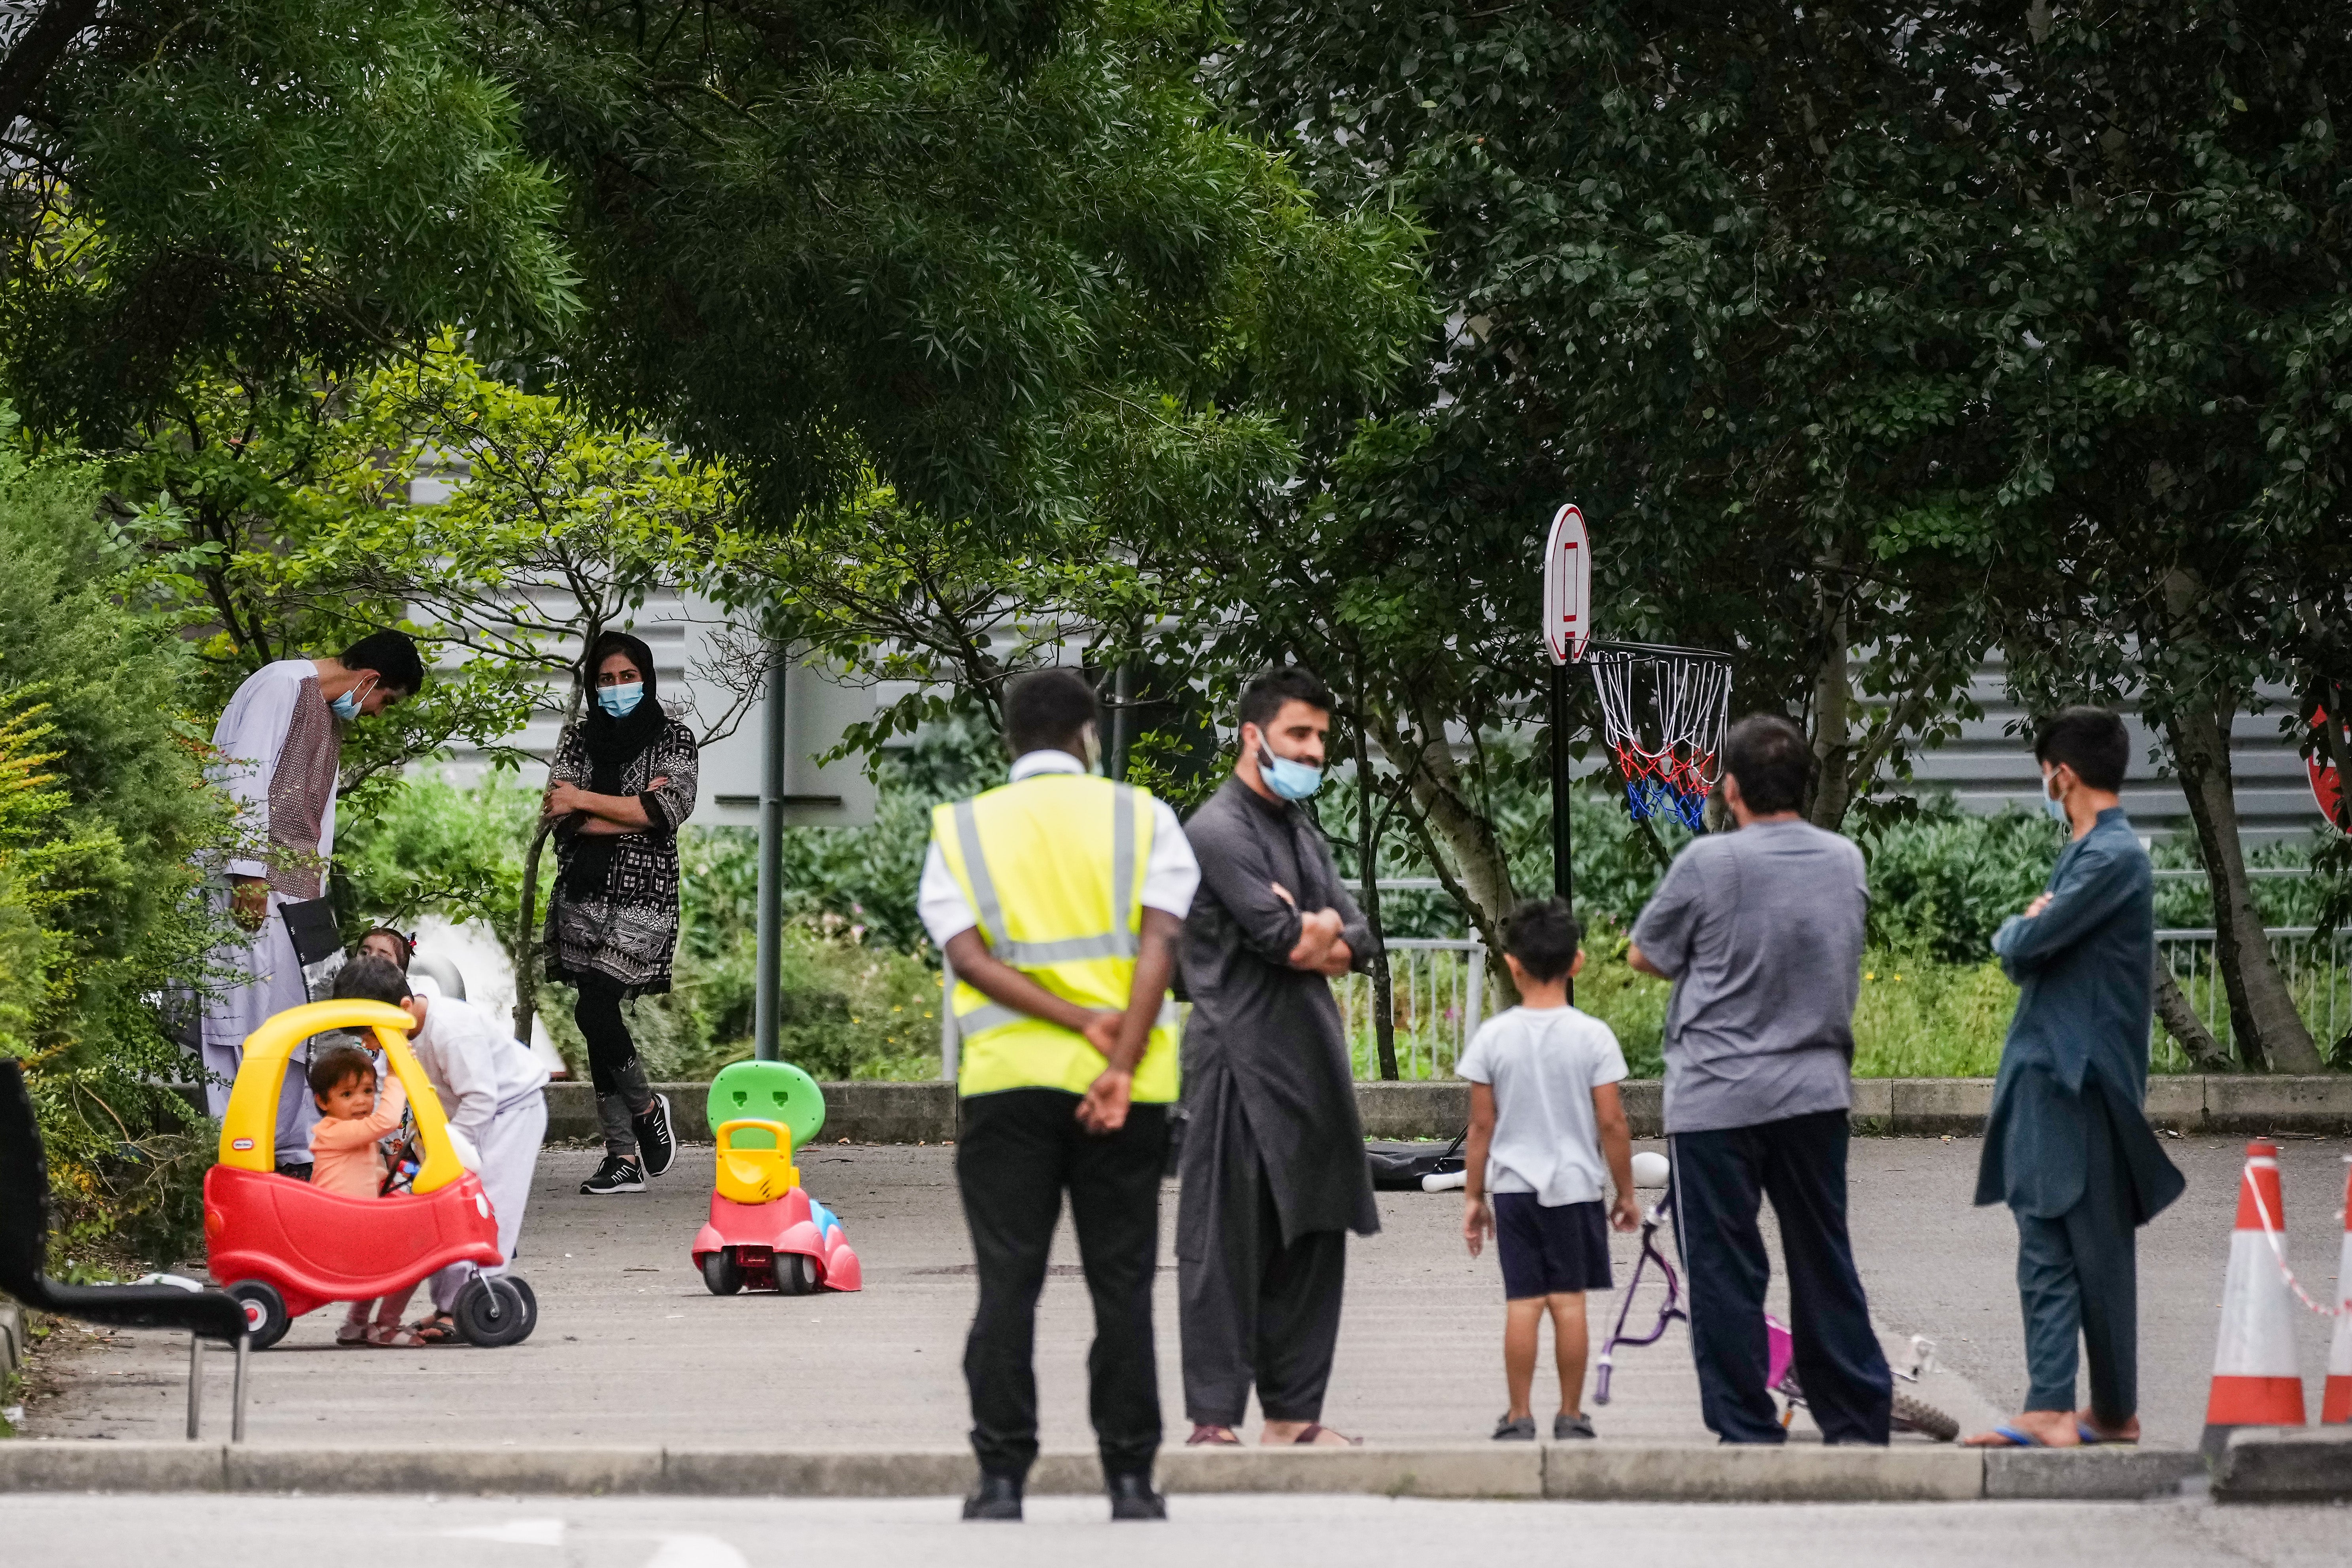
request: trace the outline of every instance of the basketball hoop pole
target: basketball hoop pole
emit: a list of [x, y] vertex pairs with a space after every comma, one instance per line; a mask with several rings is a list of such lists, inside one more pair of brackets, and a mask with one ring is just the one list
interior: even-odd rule
[[[1573, 911], [1572, 885], [1570, 784], [1570, 753], [1568, 730], [1569, 719], [1570, 665], [1556, 659], [1550, 666], [1549, 718], [1552, 805], [1553, 875], [1555, 894]], [[1573, 1005], [1575, 982], [1572, 973], [1567, 983], [1567, 999]]]
[[[1550, 663], [1549, 711], [1554, 892], [1572, 911], [1570, 719], [1570, 666], [1580, 658], [1590, 635], [1591, 540], [1580, 509], [1571, 503], [1559, 506], [1551, 520], [1545, 542], [1542, 567], [1543, 643]], [[1574, 1003], [1573, 973], [1567, 981], [1567, 999]]]

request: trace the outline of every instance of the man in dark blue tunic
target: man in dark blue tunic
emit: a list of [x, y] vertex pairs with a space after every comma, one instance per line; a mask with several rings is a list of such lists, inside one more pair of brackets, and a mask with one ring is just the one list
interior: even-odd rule
[[[2152, 869], [2117, 797], [2131, 749], [2122, 721], [2105, 710], [2073, 706], [2047, 721], [2034, 741], [2049, 803], [2073, 832], [2043, 893], [1997, 931], [1993, 949], [2021, 992], [2000, 1064], [1983, 1144], [1976, 1204], [2007, 1203], [2020, 1229], [2019, 1275], [2031, 1386], [2021, 1415], [1968, 1441], [1978, 1447], [2062, 1447], [2137, 1440], [2136, 1230], [2171, 1203], [2186, 1185], [2156, 1141], [2142, 1112], [2148, 1063], [2155, 957]], [[2089, 1356], [2091, 1405], [2075, 1409], [2078, 1339]]]

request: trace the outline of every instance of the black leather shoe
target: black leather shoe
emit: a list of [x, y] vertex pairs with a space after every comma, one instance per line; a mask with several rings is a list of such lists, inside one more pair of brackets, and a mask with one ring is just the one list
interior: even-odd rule
[[1109, 1476], [1107, 1485], [1113, 1521], [1166, 1521], [1167, 1513], [1165, 1500], [1153, 1490], [1149, 1474], [1130, 1473]]
[[1020, 1521], [1023, 1518], [1023, 1481], [1018, 1478], [983, 1473], [975, 1490], [964, 1500], [962, 1518], [967, 1521]]

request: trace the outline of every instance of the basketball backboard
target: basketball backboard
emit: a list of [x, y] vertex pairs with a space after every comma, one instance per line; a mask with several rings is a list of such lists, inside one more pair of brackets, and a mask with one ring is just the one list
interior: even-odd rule
[[1591, 636], [1591, 553], [1588, 530], [1580, 508], [1567, 503], [1558, 510], [1548, 531], [1543, 564], [1543, 636], [1552, 662], [1562, 665], [1580, 658]]

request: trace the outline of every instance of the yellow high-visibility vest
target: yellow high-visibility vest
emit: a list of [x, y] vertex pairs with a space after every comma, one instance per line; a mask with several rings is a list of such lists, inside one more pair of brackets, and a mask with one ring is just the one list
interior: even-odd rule
[[[933, 837], [973, 912], [993, 956], [1080, 1006], [1122, 1010], [1129, 1005], [1141, 929], [1141, 894], [1156, 823], [1152, 798], [1144, 791], [1090, 775], [1040, 773], [968, 800], [934, 807]], [[958, 1092], [964, 1097], [1035, 1086], [1083, 1094], [1105, 1068], [1106, 1058], [1079, 1034], [998, 1004], [953, 976], [947, 998], [961, 1039]], [[1173, 1010], [1165, 1003], [1133, 1077], [1133, 1100], [1172, 1103], [1179, 1090]]]

